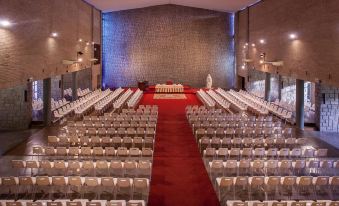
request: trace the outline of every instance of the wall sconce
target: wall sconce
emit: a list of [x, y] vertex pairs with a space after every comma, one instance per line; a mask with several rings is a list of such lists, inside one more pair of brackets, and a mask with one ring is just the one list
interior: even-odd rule
[[268, 61], [260, 60], [260, 64], [267, 64], [278, 67], [281, 66], [285, 65], [284, 64], [283, 61]]

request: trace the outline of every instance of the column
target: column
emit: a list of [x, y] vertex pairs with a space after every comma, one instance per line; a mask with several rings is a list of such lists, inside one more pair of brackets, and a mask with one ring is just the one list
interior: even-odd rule
[[278, 99], [281, 100], [283, 86], [282, 77], [281, 75], [278, 75]]
[[51, 78], [48, 78], [43, 80], [43, 116], [44, 124], [45, 126], [49, 126], [51, 123], [51, 119], [52, 115], [51, 110]]
[[296, 82], [296, 122], [297, 128], [301, 129], [302, 131], [304, 128], [304, 80], [297, 79]]
[[271, 74], [267, 72], [265, 72], [265, 99], [266, 101], [270, 101], [270, 97], [271, 81]]
[[61, 78], [61, 84], [60, 82], [61, 86], [60, 84], [61, 95], [61, 99], [64, 98], [64, 88], [65, 90], [64, 85], [64, 76], [62, 73]]
[[77, 92], [78, 85], [77, 78], [77, 72], [73, 72], [72, 75], [72, 100], [74, 101], [78, 99]]

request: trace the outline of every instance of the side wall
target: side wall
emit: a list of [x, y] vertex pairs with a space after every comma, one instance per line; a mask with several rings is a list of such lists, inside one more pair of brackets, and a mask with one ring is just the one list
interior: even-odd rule
[[[11, 22], [10, 27], [0, 27], [0, 106], [1, 110], [0, 119], [0, 129], [19, 129], [28, 128], [32, 115], [32, 95], [29, 91], [27, 102], [23, 101], [23, 97], [25, 90], [32, 91], [31, 84], [27, 85], [28, 80], [39, 81], [39, 97], [42, 98], [42, 80], [46, 78], [51, 78], [51, 95], [56, 101], [62, 97], [62, 88], [68, 85], [60, 85], [61, 75], [68, 74], [79, 71], [79, 86], [82, 88], [96, 88], [98, 84], [97, 79], [92, 77], [94, 72], [96, 76], [101, 74], [101, 64], [93, 65], [92, 61], [94, 49], [93, 42], [101, 45], [101, 12], [82, 0], [0, 0], [0, 19], [5, 19]], [[81, 58], [84, 60], [79, 63], [71, 65], [62, 64], [62, 60], [78, 60], [77, 52], [82, 52]], [[57, 37], [51, 37], [53, 32], [59, 33]]]

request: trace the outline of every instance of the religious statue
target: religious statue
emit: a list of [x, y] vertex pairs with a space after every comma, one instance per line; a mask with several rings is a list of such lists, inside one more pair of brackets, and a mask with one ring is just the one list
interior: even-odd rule
[[211, 89], [212, 87], [212, 78], [210, 74], [208, 74], [206, 80], [206, 88]]

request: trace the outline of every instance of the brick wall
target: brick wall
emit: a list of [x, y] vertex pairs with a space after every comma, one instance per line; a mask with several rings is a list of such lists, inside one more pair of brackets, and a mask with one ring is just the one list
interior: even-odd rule
[[[7, 89], [0, 89], [0, 130], [23, 129], [28, 128], [31, 121], [32, 115], [32, 95], [31, 84], [26, 85], [22, 85]], [[25, 91], [27, 91], [27, 101], [25, 101]]]
[[194, 87], [204, 87], [206, 84], [206, 77], [210, 73], [213, 79], [213, 86], [217, 86], [225, 88], [233, 87], [234, 83], [234, 73], [233, 16], [232, 14], [188, 7], [172, 5], [163, 5], [139, 9], [107, 13], [103, 14], [103, 83], [108, 87], [131, 86], [137, 86], [137, 81], [148, 80], [150, 84], [163, 83], [170, 79], [177, 83], [182, 83], [190, 85]]
[[[328, 85], [339, 87], [339, 70], [337, 69], [339, 62], [338, 54], [339, 50], [338, 25], [339, 11], [338, 0], [265, 0], [257, 3], [247, 9], [241, 10], [237, 14], [239, 20], [236, 28], [237, 40], [237, 49], [236, 54], [238, 74], [246, 77], [246, 69], [241, 69], [248, 52], [247, 58], [252, 60], [248, 68], [253, 68], [266, 72], [274, 73], [279, 72], [280, 75], [293, 77], [295, 79], [301, 79], [308, 81], [315, 82], [319, 80]], [[284, 65], [280, 67], [269, 65], [260, 65], [260, 53], [266, 53], [265, 57], [267, 61], [283, 61]], [[295, 32], [297, 39], [291, 40], [288, 35]], [[266, 43], [264, 45], [259, 43], [259, 39], [265, 39]], [[249, 43], [249, 47], [244, 48], [246, 42]], [[255, 47], [250, 46], [255, 43]]]
[[315, 91], [316, 89], [316, 123], [320, 131], [333, 132], [339, 132], [339, 88], [328, 86], [321, 84], [316, 84]]
[[[32, 78], [35, 80], [40, 80], [58, 75], [91, 67], [90, 58], [93, 58], [93, 44], [87, 45], [86, 42], [92, 42], [101, 43], [101, 12], [96, 9], [82, 0], [2, 0], [0, 3], [0, 17], [10, 20], [13, 24], [11, 27], [0, 29], [0, 57], [1, 61], [0, 68], [0, 88], [7, 88], [26, 83], [28, 78]], [[83, 62], [72, 66], [62, 64], [62, 60], [76, 60], [78, 51], [83, 52]], [[50, 37], [52, 32], [56, 32], [60, 35], [56, 38]], [[77, 41], [81, 38], [82, 42]]]

